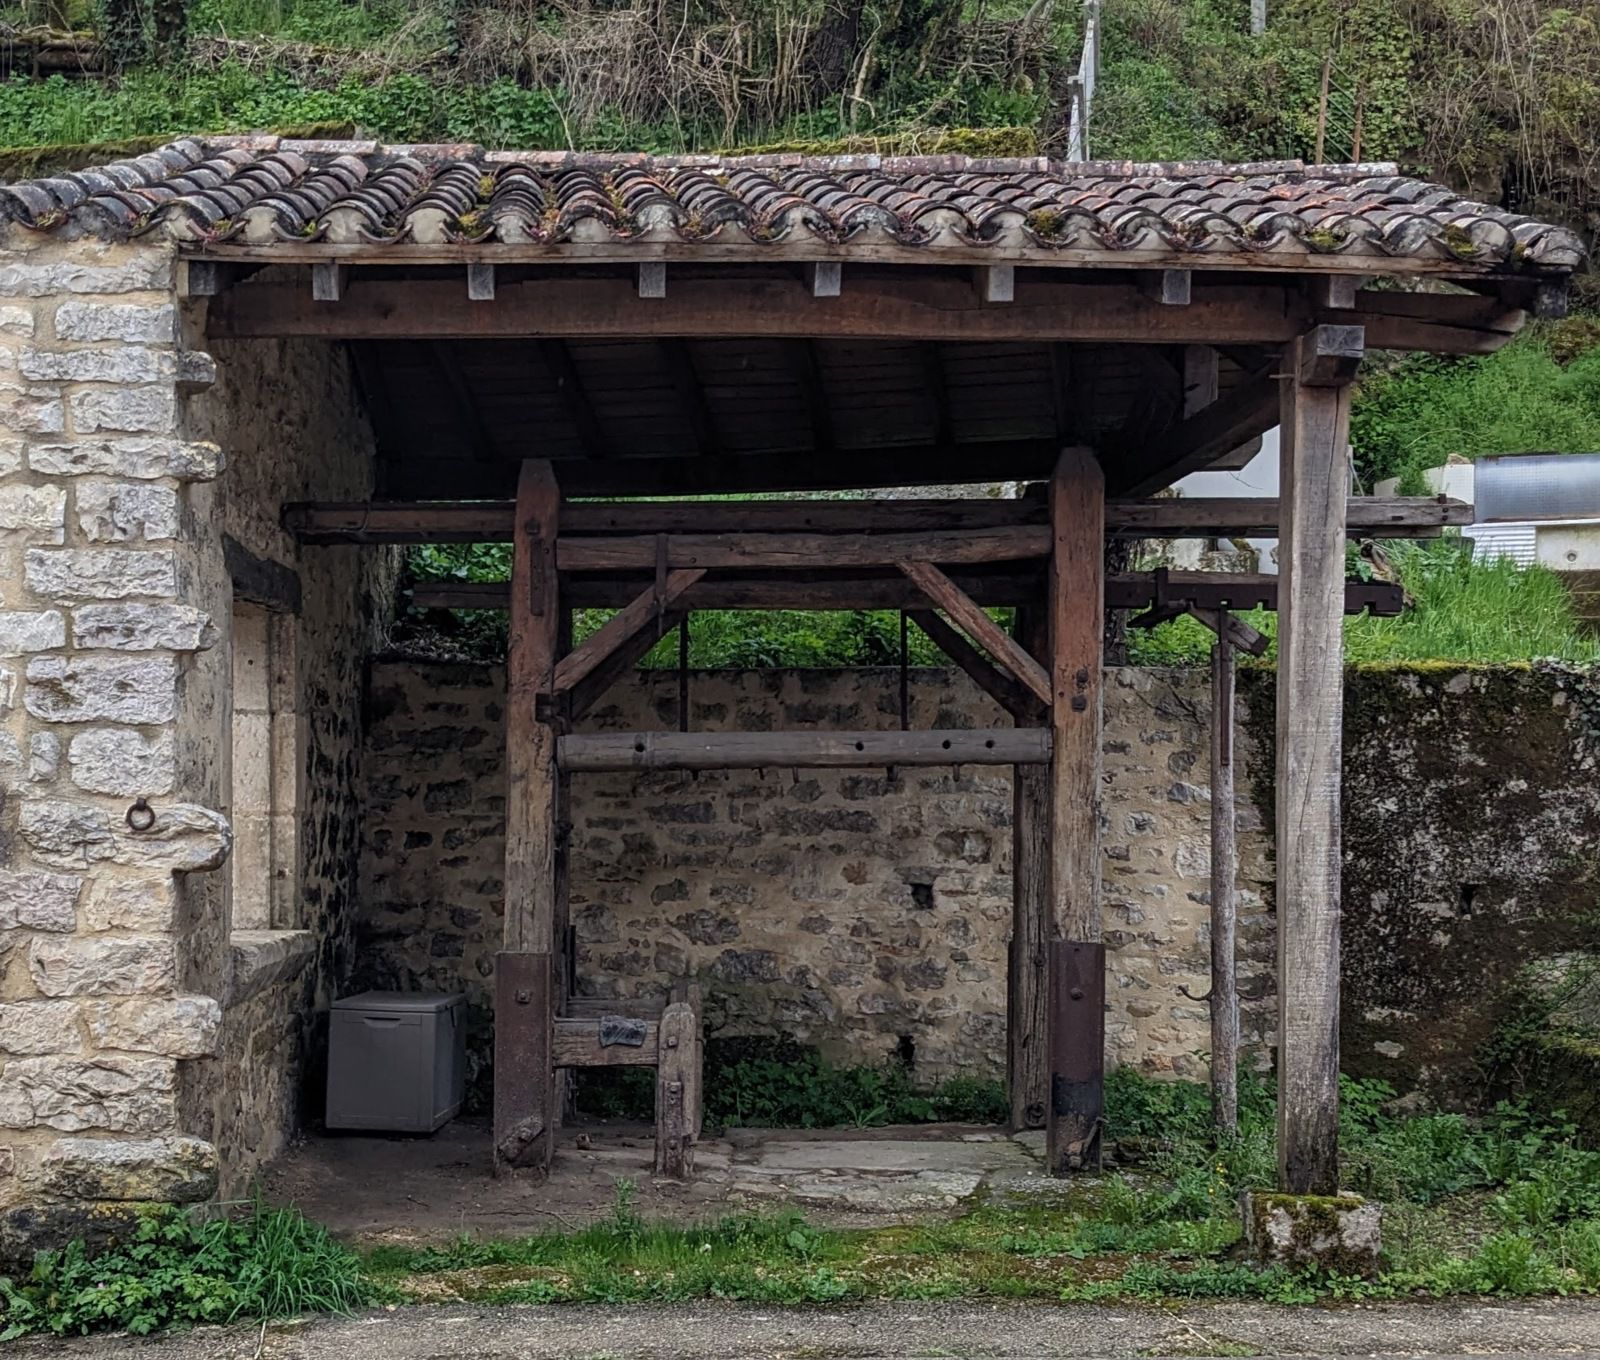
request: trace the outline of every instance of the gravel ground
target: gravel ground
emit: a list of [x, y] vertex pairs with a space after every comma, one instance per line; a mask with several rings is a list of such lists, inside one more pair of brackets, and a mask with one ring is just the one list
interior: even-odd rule
[[205, 1329], [147, 1341], [116, 1337], [14, 1343], [6, 1350], [20, 1360], [47, 1354], [89, 1360], [346, 1360], [536, 1360], [746, 1360], [757, 1356], [823, 1360], [833, 1357], [919, 1357], [1344, 1356], [1393, 1357], [1600, 1356], [1600, 1301], [1570, 1300], [1533, 1303], [1394, 1304], [1324, 1308], [1234, 1304], [1152, 1307], [1050, 1306], [894, 1303], [838, 1308], [787, 1309], [726, 1305], [621, 1308], [589, 1306], [408, 1308], [254, 1328]]

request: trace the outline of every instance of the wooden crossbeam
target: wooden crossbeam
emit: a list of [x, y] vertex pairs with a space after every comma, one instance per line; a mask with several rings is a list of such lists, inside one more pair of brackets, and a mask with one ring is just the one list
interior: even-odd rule
[[553, 689], [557, 695], [567, 692], [602, 665], [610, 656], [661, 617], [668, 606], [705, 575], [703, 568], [671, 571], [659, 585], [649, 587], [581, 643], [575, 646], [555, 667]]
[[[707, 532], [792, 533], [865, 533], [980, 530], [1044, 524], [1044, 506], [1028, 499], [867, 500], [568, 502], [563, 508], [564, 535]], [[511, 501], [481, 502], [303, 502], [284, 506], [282, 525], [303, 544], [423, 544], [509, 541], [514, 519]], [[1203, 537], [1273, 537], [1278, 532], [1278, 498], [1162, 498], [1111, 500], [1106, 505], [1107, 536], [1140, 538]], [[1351, 537], [1414, 538], [1435, 536], [1444, 528], [1471, 524], [1473, 505], [1445, 497], [1349, 497], [1346, 522]]]
[[[930, 601], [924, 591], [902, 575], [864, 576], [789, 573], [781, 576], [708, 577], [687, 591], [681, 603], [689, 609], [826, 610], [925, 609]], [[1260, 573], [1171, 572], [1159, 587], [1154, 573], [1127, 573], [1106, 578], [1107, 609], [1144, 609], [1159, 599], [1205, 609], [1276, 609], [1279, 577]], [[1044, 573], [1034, 572], [955, 572], [949, 576], [976, 605], [985, 608], [1023, 605], [1037, 598]], [[509, 592], [504, 583], [437, 583], [414, 586], [411, 599], [417, 608], [506, 609]], [[642, 579], [577, 576], [562, 584], [562, 599], [572, 608], [620, 608], [637, 596]], [[1393, 616], [1403, 611], [1403, 588], [1388, 583], [1352, 581], [1346, 584], [1345, 613]]]
[[574, 536], [563, 538], [557, 545], [557, 568], [567, 572], [607, 571], [653, 568], [664, 545], [665, 563], [669, 568], [800, 568], [826, 566], [889, 566], [907, 560], [970, 564], [1022, 560], [1043, 556], [1048, 549], [1048, 535], [1044, 527], [1018, 526], [959, 531], [871, 535], [846, 533], [837, 535], [758, 533], [679, 534], [646, 536]]
[[1008, 634], [952, 580], [930, 562], [902, 561], [899, 565], [901, 570], [938, 608], [942, 609], [990, 654], [1002, 662], [1012, 674], [1047, 707], [1051, 701], [1051, 688], [1048, 673], [1017, 641]]
[[599, 1018], [560, 1016], [555, 1018], [551, 1048], [551, 1064], [557, 1068], [591, 1068], [615, 1066], [655, 1066], [658, 1060], [658, 1038], [660, 1023], [657, 1019], [640, 1020], [644, 1035], [641, 1045], [619, 1044], [601, 1045]]
[[493, 306], [469, 300], [457, 279], [367, 277], [334, 308], [314, 302], [301, 283], [267, 283], [226, 291], [211, 302], [206, 331], [213, 340], [315, 335], [323, 338], [682, 337], [791, 337], [1018, 342], [1287, 344], [1316, 321], [1366, 325], [1369, 347], [1457, 353], [1490, 353], [1516, 331], [1525, 314], [1492, 297], [1358, 291], [1355, 309], [1317, 311], [1297, 286], [1299, 275], [1194, 286], [1188, 306], [1166, 306], [1130, 283], [1081, 282], [1038, 269], [1019, 299], [1000, 307], [987, 302], [960, 271], [865, 274], [839, 297], [815, 297], [794, 275], [781, 270], [726, 278], [704, 275], [678, 280], [664, 296], [664, 268], [639, 266], [637, 281], [617, 277], [547, 277], [499, 282]]
[[909, 618], [920, 628], [948, 659], [966, 674], [985, 692], [1020, 722], [1038, 722], [1042, 715], [1042, 704], [1028, 688], [998, 666], [938, 613], [931, 610], [908, 611]]
[[559, 741], [558, 758], [564, 771], [575, 773], [655, 769], [702, 770], [734, 768], [846, 768], [891, 766], [1005, 765], [1041, 763], [1049, 759], [1049, 732], [1043, 729], [1011, 727], [994, 729], [837, 731], [833, 732], [695, 732], [658, 731], [566, 735]]

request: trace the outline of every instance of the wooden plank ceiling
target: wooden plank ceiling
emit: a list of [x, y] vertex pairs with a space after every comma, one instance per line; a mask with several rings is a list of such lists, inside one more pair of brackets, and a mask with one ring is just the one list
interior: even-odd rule
[[[378, 495], [401, 500], [507, 497], [525, 457], [551, 458], [567, 494], [648, 495], [888, 485], [932, 485], [1028, 479], [1046, 475], [1063, 445], [1086, 442], [1101, 451], [1114, 490], [1183, 450], [1170, 439], [1184, 412], [1183, 347], [782, 339], [527, 340], [359, 340], [347, 342], [378, 438]], [[1265, 353], [1245, 349], [1217, 359], [1218, 386], [1224, 396], [1267, 363]], [[1272, 411], [1254, 411], [1236, 431], [1241, 442], [1274, 423]]]

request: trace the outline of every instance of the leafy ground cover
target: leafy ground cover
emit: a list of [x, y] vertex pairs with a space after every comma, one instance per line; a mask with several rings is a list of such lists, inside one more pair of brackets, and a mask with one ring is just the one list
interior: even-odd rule
[[[836, 1066], [814, 1049], [787, 1039], [737, 1038], [712, 1040], [706, 1045], [703, 1082], [706, 1120], [713, 1127], [811, 1128], [862, 1127], [935, 1122], [1003, 1124], [1010, 1110], [1003, 1082], [975, 1077], [951, 1077], [929, 1090], [917, 1085], [905, 1063]], [[619, 1066], [579, 1072], [576, 1096], [580, 1112], [596, 1117], [647, 1120], [654, 1118], [654, 1070]]]
[[1345, 1082], [1342, 1115], [1346, 1185], [1386, 1202], [1386, 1268], [1375, 1281], [1257, 1268], [1240, 1257], [1236, 1195], [1241, 1188], [1270, 1182], [1274, 1160], [1272, 1091], [1263, 1077], [1249, 1076], [1241, 1086], [1241, 1132], [1219, 1143], [1211, 1133], [1206, 1090], [1192, 1083], [1150, 1081], [1120, 1070], [1107, 1081], [1108, 1136], [1126, 1170], [1072, 1184], [1050, 1200], [988, 1203], [954, 1219], [863, 1231], [821, 1227], [794, 1213], [734, 1216], [692, 1226], [644, 1221], [634, 1207], [633, 1186], [620, 1182], [612, 1214], [592, 1227], [506, 1239], [465, 1238], [426, 1248], [379, 1247], [358, 1256], [292, 1210], [255, 1205], [236, 1220], [168, 1210], [151, 1214], [131, 1242], [93, 1257], [79, 1246], [41, 1259], [30, 1277], [0, 1282], [0, 1338], [122, 1327], [142, 1333], [169, 1324], [271, 1317], [381, 1303], [738, 1300], [774, 1303], [961, 1297], [1068, 1300], [1256, 1298], [1289, 1304], [1338, 1299], [1591, 1293], [1600, 1290], [1600, 1156], [1562, 1116], [1504, 1103], [1482, 1119], [1444, 1113], [1402, 1114], [1382, 1082]]

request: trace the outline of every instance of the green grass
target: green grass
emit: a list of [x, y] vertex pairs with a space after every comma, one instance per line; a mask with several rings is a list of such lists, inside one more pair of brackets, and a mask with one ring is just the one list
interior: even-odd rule
[[1239, 1257], [1237, 1193], [1272, 1180], [1274, 1095], [1264, 1078], [1248, 1074], [1240, 1087], [1240, 1133], [1219, 1143], [1211, 1133], [1207, 1092], [1194, 1083], [1155, 1083], [1123, 1069], [1108, 1077], [1106, 1097], [1108, 1146], [1144, 1149], [1143, 1163], [1123, 1174], [1074, 1180], [1023, 1200], [998, 1199], [952, 1220], [861, 1230], [824, 1228], [794, 1213], [735, 1215], [699, 1224], [650, 1223], [637, 1212], [633, 1185], [620, 1181], [611, 1214], [587, 1227], [505, 1239], [467, 1236], [429, 1247], [381, 1246], [357, 1258], [294, 1210], [256, 1206], [237, 1219], [167, 1209], [147, 1215], [130, 1241], [96, 1255], [79, 1245], [41, 1257], [29, 1278], [0, 1281], [0, 1341], [33, 1332], [62, 1334], [121, 1328], [140, 1333], [171, 1325], [278, 1317], [386, 1302], [672, 1302], [715, 1298], [784, 1305], [874, 1299], [969, 1298], [1067, 1300], [1253, 1298], [1279, 1302], [1465, 1295], [1536, 1296], [1600, 1291], [1600, 1157], [1561, 1116], [1506, 1104], [1480, 1120], [1454, 1114], [1395, 1115], [1391, 1090], [1378, 1082], [1344, 1082], [1341, 1119], [1345, 1185], [1386, 1202], [1386, 1263], [1376, 1281], [1257, 1268]]
[[[1567, 587], [1555, 573], [1541, 567], [1520, 569], [1508, 559], [1475, 563], [1463, 539], [1450, 537], [1431, 542], [1389, 542], [1379, 546], [1392, 572], [1412, 598], [1402, 615], [1386, 618], [1364, 615], [1346, 618], [1344, 633], [1348, 663], [1441, 662], [1489, 664], [1552, 660], [1579, 665], [1600, 663], [1600, 638], [1580, 628]], [[1180, 619], [1144, 633], [1132, 631], [1129, 642], [1130, 659], [1137, 664], [1196, 665], [1209, 656], [1213, 635], [1195, 620]], [[1255, 610], [1241, 617], [1274, 641], [1266, 655], [1269, 662], [1275, 655], [1276, 615]]]
[[1536, 326], [1491, 356], [1476, 358], [1413, 356], [1363, 379], [1352, 414], [1352, 442], [1358, 453], [1359, 470], [1366, 484], [1397, 475], [1406, 494], [1426, 493], [1421, 474], [1457, 453], [1468, 457], [1521, 452], [1600, 452], [1600, 326], [1592, 316], [1578, 316], [1556, 324]]

